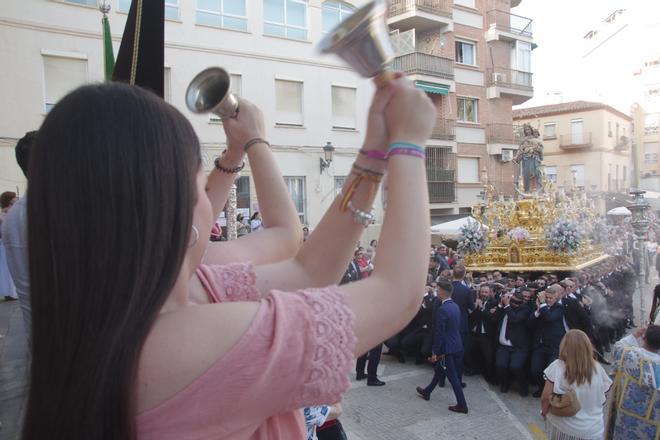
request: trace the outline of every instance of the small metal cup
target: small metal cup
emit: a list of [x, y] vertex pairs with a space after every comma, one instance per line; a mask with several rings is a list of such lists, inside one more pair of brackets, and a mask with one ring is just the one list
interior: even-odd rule
[[394, 51], [391, 45], [386, 19], [388, 10], [386, 0], [374, 0], [356, 11], [327, 34], [319, 44], [319, 50], [323, 53], [332, 53], [336, 54], [361, 75], [369, 78], [384, 75], [394, 59]]
[[211, 112], [223, 119], [236, 117], [239, 110], [239, 104], [235, 95], [230, 92], [230, 77], [226, 70], [219, 67], [211, 67], [202, 71], [196, 75], [189, 85], [186, 92], [185, 98], [188, 109], [194, 113], [206, 113]]

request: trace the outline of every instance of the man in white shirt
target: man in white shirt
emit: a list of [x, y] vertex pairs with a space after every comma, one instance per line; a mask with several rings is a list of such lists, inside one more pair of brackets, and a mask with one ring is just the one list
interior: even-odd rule
[[[27, 196], [23, 195], [9, 212], [2, 225], [2, 235], [7, 257], [7, 264], [16, 288], [27, 332], [29, 338], [31, 326], [30, 286], [28, 260], [27, 213]], [[19, 140], [15, 148], [16, 159], [27, 179], [30, 150], [36, 138], [37, 131], [31, 131]]]

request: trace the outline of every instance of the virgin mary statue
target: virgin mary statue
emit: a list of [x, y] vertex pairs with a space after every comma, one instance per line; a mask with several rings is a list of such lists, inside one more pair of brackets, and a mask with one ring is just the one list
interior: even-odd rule
[[541, 166], [543, 159], [543, 144], [538, 139], [540, 133], [529, 124], [523, 124], [523, 138], [513, 163], [520, 164], [520, 171], [523, 178], [524, 191], [527, 193], [542, 187], [542, 179]]

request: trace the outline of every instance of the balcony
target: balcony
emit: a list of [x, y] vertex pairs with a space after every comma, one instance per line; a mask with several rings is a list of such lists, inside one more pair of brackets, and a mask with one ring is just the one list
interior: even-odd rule
[[395, 57], [392, 68], [396, 71], [401, 71], [407, 74], [419, 74], [441, 79], [449, 81], [442, 81], [443, 84], [452, 85], [454, 78], [454, 60], [448, 58], [440, 57], [420, 52], [414, 52]]
[[487, 42], [496, 41], [513, 41], [517, 40], [524, 41], [529, 43], [533, 43], [532, 24], [532, 19], [500, 10], [491, 10], [486, 13], [487, 27], [485, 38]]
[[446, 119], [438, 119], [435, 125], [431, 134], [431, 139], [441, 140], [454, 141], [456, 137], [455, 134], [455, 121]]
[[504, 97], [512, 99], [512, 104], [517, 105], [522, 104], [533, 97], [532, 73], [512, 69], [495, 67], [494, 69], [487, 69], [487, 99], [494, 99]]
[[621, 136], [618, 141], [615, 145], [615, 147], [614, 147], [616, 151], [628, 151], [630, 148], [630, 139], [626, 136]]
[[452, 8], [453, 0], [391, 0], [389, 8], [389, 15], [387, 23], [391, 28], [403, 31], [415, 28], [418, 31], [424, 31], [432, 28], [441, 30], [444, 32], [453, 31]]
[[453, 203], [456, 199], [454, 179], [455, 179], [455, 156], [450, 148], [427, 146], [426, 164], [429, 198], [430, 203]]
[[591, 132], [584, 133], [578, 133], [566, 134], [560, 135], [560, 148], [564, 150], [571, 150], [591, 148], [593, 145]]

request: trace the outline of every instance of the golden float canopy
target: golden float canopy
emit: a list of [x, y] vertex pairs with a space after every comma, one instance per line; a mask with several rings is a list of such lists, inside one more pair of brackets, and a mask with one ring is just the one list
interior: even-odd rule
[[[545, 235], [546, 228], [558, 219], [569, 220], [577, 223], [586, 222], [595, 222], [598, 218], [593, 201], [587, 198], [586, 193], [574, 186], [567, 191], [557, 192], [549, 181], [545, 181], [543, 187], [534, 195], [524, 195], [518, 200], [507, 199], [496, 196], [493, 186], [485, 185], [484, 201], [472, 207], [472, 215], [479, 222], [487, 226], [488, 245], [484, 251], [465, 255], [466, 270], [480, 272], [497, 270], [521, 272], [534, 271], [554, 272], [579, 270], [605, 260], [608, 256], [600, 246], [594, 244], [586, 237], [582, 237], [580, 249], [575, 254], [559, 253], [550, 250]], [[530, 235], [529, 240], [517, 241], [509, 238], [507, 232], [516, 227], [526, 228]]]

